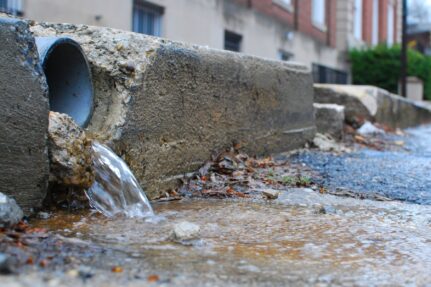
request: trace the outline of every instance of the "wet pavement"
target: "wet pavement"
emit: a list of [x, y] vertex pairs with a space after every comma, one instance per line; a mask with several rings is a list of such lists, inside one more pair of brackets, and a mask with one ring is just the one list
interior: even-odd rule
[[414, 203], [431, 205], [431, 127], [426, 126], [408, 130], [405, 136], [386, 135], [385, 140], [402, 143], [404, 147], [394, 151], [378, 151], [370, 149], [362, 149], [358, 151], [342, 155], [336, 155], [328, 153], [306, 151], [291, 158], [293, 162], [303, 163], [319, 173], [322, 178], [318, 181], [324, 186], [337, 189], [345, 189], [358, 192], [371, 193], [376, 193], [390, 198]]
[[[30, 222], [34, 228], [47, 228], [69, 252], [58, 255], [58, 262], [53, 259], [43, 266], [36, 264], [23, 267], [19, 276], [0, 276], [1, 286], [234, 286], [431, 286], [431, 186], [428, 169], [431, 162], [431, 127], [410, 130], [407, 136], [388, 136], [387, 140], [405, 141], [401, 149], [388, 151], [376, 151], [364, 149], [341, 155], [317, 152], [302, 152], [291, 159], [307, 165], [321, 175], [313, 179], [329, 189], [343, 188], [352, 191], [376, 193], [400, 200], [386, 201], [362, 200], [331, 195], [319, 189], [284, 187], [275, 201], [261, 198], [217, 199], [186, 199], [153, 204], [157, 217], [150, 220], [118, 218], [109, 219], [90, 211], [53, 213], [48, 219], [35, 219]], [[185, 221], [200, 225], [200, 234], [196, 240], [178, 241], [171, 238], [174, 226]], [[43, 257], [42, 251], [36, 256]]]

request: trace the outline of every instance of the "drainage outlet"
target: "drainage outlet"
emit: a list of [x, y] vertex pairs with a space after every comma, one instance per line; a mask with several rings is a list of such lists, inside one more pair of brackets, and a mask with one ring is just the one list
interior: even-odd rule
[[82, 127], [86, 127], [91, 117], [93, 109], [93, 86], [88, 62], [84, 53], [79, 44], [70, 38], [60, 37], [36, 37], [36, 43], [41, 63], [48, 83], [50, 108], [53, 111], [67, 114], [73, 118], [77, 124]]

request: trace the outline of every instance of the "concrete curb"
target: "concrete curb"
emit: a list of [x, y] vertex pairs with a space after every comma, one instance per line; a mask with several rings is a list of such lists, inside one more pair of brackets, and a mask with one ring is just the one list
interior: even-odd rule
[[344, 106], [333, 104], [326, 104], [314, 103], [315, 113], [317, 132], [323, 134], [329, 134], [334, 138], [339, 140], [343, 138], [344, 132], [344, 127], [345, 117], [344, 110], [345, 110]]
[[234, 145], [239, 145], [250, 154], [266, 155], [299, 147], [315, 135], [312, 80], [310, 71], [301, 65], [289, 64], [174, 42], [148, 36], [105, 28], [59, 24], [36, 24], [31, 28], [36, 36], [68, 36], [81, 44], [91, 65], [95, 91], [95, 110], [88, 129], [110, 143], [114, 150], [126, 160], [151, 199], [155, 198], [169, 188], [175, 187], [181, 175], [195, 170], [207, 161], [212, 153], [219, 152]]
[[315, 103], [331, 103], [345, 106], [345, 116], [347, 121], [353, 121], [357, 118], [361, 118], [367, 120], [382, 123], [394, 128], [404, 128], [416, 126], [422, 124], [431, 122], [431, 109], [424, 104], [392, 94], [385, 90], [376, 87], [370, 86], [338, 85], [324, 84], [314, 84]]
[[34, 40], [25, 22], [10, 18], [0, 18], [0, 111], [0, 192], [13, 197], [27, 214], [31, 209], [40, 206], [46, 194], [49, 168], [47, 148], [48, 108], [47, 88], [45, 78], [41, 69]]

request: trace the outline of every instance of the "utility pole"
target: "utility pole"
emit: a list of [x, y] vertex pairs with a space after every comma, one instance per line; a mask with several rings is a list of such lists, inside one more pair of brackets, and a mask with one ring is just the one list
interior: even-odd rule
[[402, 41], [401, 62], [401, 96], [406, 97], [407, 97], [407, 67], [408, 63], [407, 52], [407, 17], [408, 13], [407, 6], [407, 0], [401, 0], [403, 1], [402, 10]]

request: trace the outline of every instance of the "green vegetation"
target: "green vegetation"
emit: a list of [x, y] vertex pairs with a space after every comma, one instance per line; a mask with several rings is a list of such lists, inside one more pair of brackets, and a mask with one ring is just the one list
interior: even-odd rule
[[[384, 45], [380, 45], [373, 48], [365, 49], [355, 49], [350, 51], [350, 60], [352, 64], [352, 68], [353, 84], [362, 85], [373, 85], [387, 90], [393, 93], [398, 93], [398, 84], [401, 74], [401, 64], [400, 60], [401, 52], [401, 47], [398, 45], [392, 47], [388, 47]], [[424, 98], [431, 101], [431, 57], [425, 56], [415, 50], [409, 49], [408, 54], [408, 75], [420, 78], [424, 83]]]
[[281, 179], [282, 184], [285, 185], [295, 185], [296, 183], [296, 178], [291, 176], [283, 176]]
[[295, 177], [291, 176], [283, 176], [281, 179], [281, 183], [284, 185], [304, 186], [308, 186], [311, 184], [311, 180], [309, 177], [303, 176], [299, 176]]

